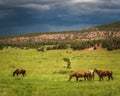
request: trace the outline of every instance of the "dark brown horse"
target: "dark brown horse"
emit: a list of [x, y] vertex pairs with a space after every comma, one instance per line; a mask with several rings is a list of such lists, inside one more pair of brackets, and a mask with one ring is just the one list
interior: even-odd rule
[[113, 80], [113, 75], [112, 77], [113, 72], [112, 71], [104, 70], [100, 70], [94, 69], [94, 73], [95, 72], [98, 74], [100, 82], [101, 80], [105, 80], [104, 79], [103, 77], [108, 76], [108, 82], [110, 79]]
[[14, 77], [16, 73], [17, 77], [20, 73], [21, 74], [23, 75], [23, 78], [26, 74], [26, 70], [23, 69], [19, 70], [21, 69], [16, 69], [13, 73], [13, 77]]
[[91, 80], [92, 77], [90, 72], [86, 72], [85, 71], [87, 80]]
[[79, 78], [84, 77], [84, 80], [86, 80], [88, 75], [86, 72], [82, 72], [78, 71], [79, 72], [76, 72], [72, 74], [70, 74], [70, 76], [68, 80], [69, 81], [73, 78], [71, 77], [76, 77], [76, 81], [78, 81]]

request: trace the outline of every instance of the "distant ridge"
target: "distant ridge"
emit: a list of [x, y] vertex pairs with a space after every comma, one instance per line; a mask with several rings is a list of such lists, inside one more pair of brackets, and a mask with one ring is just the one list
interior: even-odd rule
[[64, 40], [83, 40], [81, 41], [90, 40], [97, 40], [109, 38], [114, 37], [120, 37], [120, 22], [114, 22], [114, 23], [97, 26], [94, 26], [86, 29], [80, 30], [70, 31], [54, 32], [44, 32], [40, 33], [40, 32], [35, 33], [31, 33], [20, 35], [14, 36], [10, 36], [2, 38], [0, 38], [0, 42], [4, 41], [13, 42], [18, 42], [16, 41], [22, 42], [24, 41], [39, 42], [53, 40], [59, 40], [57, 41]]
[[120, 31], [120, 20], [119, 22], [115, 22], [110, 24], [101, 25], [99, 26], [95, 26], [95, 28], [96, 28], [100, 31]]

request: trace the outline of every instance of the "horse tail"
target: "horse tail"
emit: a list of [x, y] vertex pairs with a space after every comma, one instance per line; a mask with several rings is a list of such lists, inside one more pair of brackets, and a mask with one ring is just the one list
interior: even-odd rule
[[112, 76], [113, 72], [112, 71], [108, 71], [110, 76]]
[[24, 73], [26, 77], [26, 70], [24, 70]]
[[112, 73], [114, 72], [110, 71], [111, 76], [114, 74]]

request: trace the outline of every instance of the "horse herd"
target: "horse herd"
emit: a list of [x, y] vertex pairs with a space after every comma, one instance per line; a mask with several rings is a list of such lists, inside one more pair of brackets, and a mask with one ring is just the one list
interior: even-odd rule
[[[99, 75], [99, 79], [100, 81], [105, 79], [104, 78], [106, 75], [108, 78], [108, 82], [110, 79], [113, 80], [113, 75], [112, 77], [113, 72], [112, 71], [104, 70], [90, 69], [92, 68], [88, 69], [88, 72], [79, 71], [74, 73], [70, 74], [68, 81], [69, 81], [74, 77], [75, 77], [77, 82], [79, 78], [84, 78], [84, 80], [94, 80], [95, 73], [97, 73], [98, 77]], [[13, 73], [13, 78], [15, 75], [19, 76], [17, 75], [22, 74], [24, 78], [25, 75], [26, 77], [26, 70], [22, 69], [16, 69]]]
[[69, 81], [74, 77], [76, 77], [76, 81], [78, 81], [79, 78], [83, 77], [85, 81], [86, 79], [89, 80], [94, 80], [94, 78], [95, 74], [93, 73], [97, 73], [98, 77], [99, 75], [99, 79], [100, 81], [105, 79], [103, 78], [106, 76], [108, 76], [108, 82], [110, 79], [113, 80], [113, 75], [112, 77], [113, 72], [112, 71], [104, 70], [90, 69], [89, 68], [88, 72], [81, 72], [79, 71], [72, 74], [70, 74], [70, 76], [68, 80]]

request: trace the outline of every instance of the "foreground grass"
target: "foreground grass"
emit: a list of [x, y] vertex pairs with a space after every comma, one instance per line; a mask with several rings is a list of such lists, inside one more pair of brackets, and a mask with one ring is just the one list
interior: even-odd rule
[[[7, 48], [8, 49], [0, 50], [0, 96], [119, 96], [120, 92], [120, 70], [119, 72], [120, 66], [120, 50], [112, 51], [101, 50], [93, 51], [73, 51], [69, 49], [67, 50], [55, 50], [49, 51], [42, 53], [43, 52], [38, 52], [35, 50], [23, 50], [19, 49]], [[82, 81], [78, 82], [76, 82], [74, 77], [70, 82], [67, 81], [70, 73], [76, 71], [80, 70], [81, 71], [87, 71], [88, 69], [89, 68], [95, 68], [99, 69], [112, 70], [114, 79], [115, 80], [107, 82], [107, 78], [106, 77], [104, 81], [98, 81], [98, 77], [99, 76], [95, 75], [95, 80], [93, 81], [85, 81], [81, 78]], [[20, 74], [19, 77], [12, 77], [12, 72], [17, 68], [23, 68], [27, 70], [27, 75], [24, 79]], [[66, 62], [62, 61], [64, 57], [70, 58], [72, 64], [72, 68], [70, 69], [66, 69]], [[70, 53], [66, 53], [66, 51], [71, 51]]]

